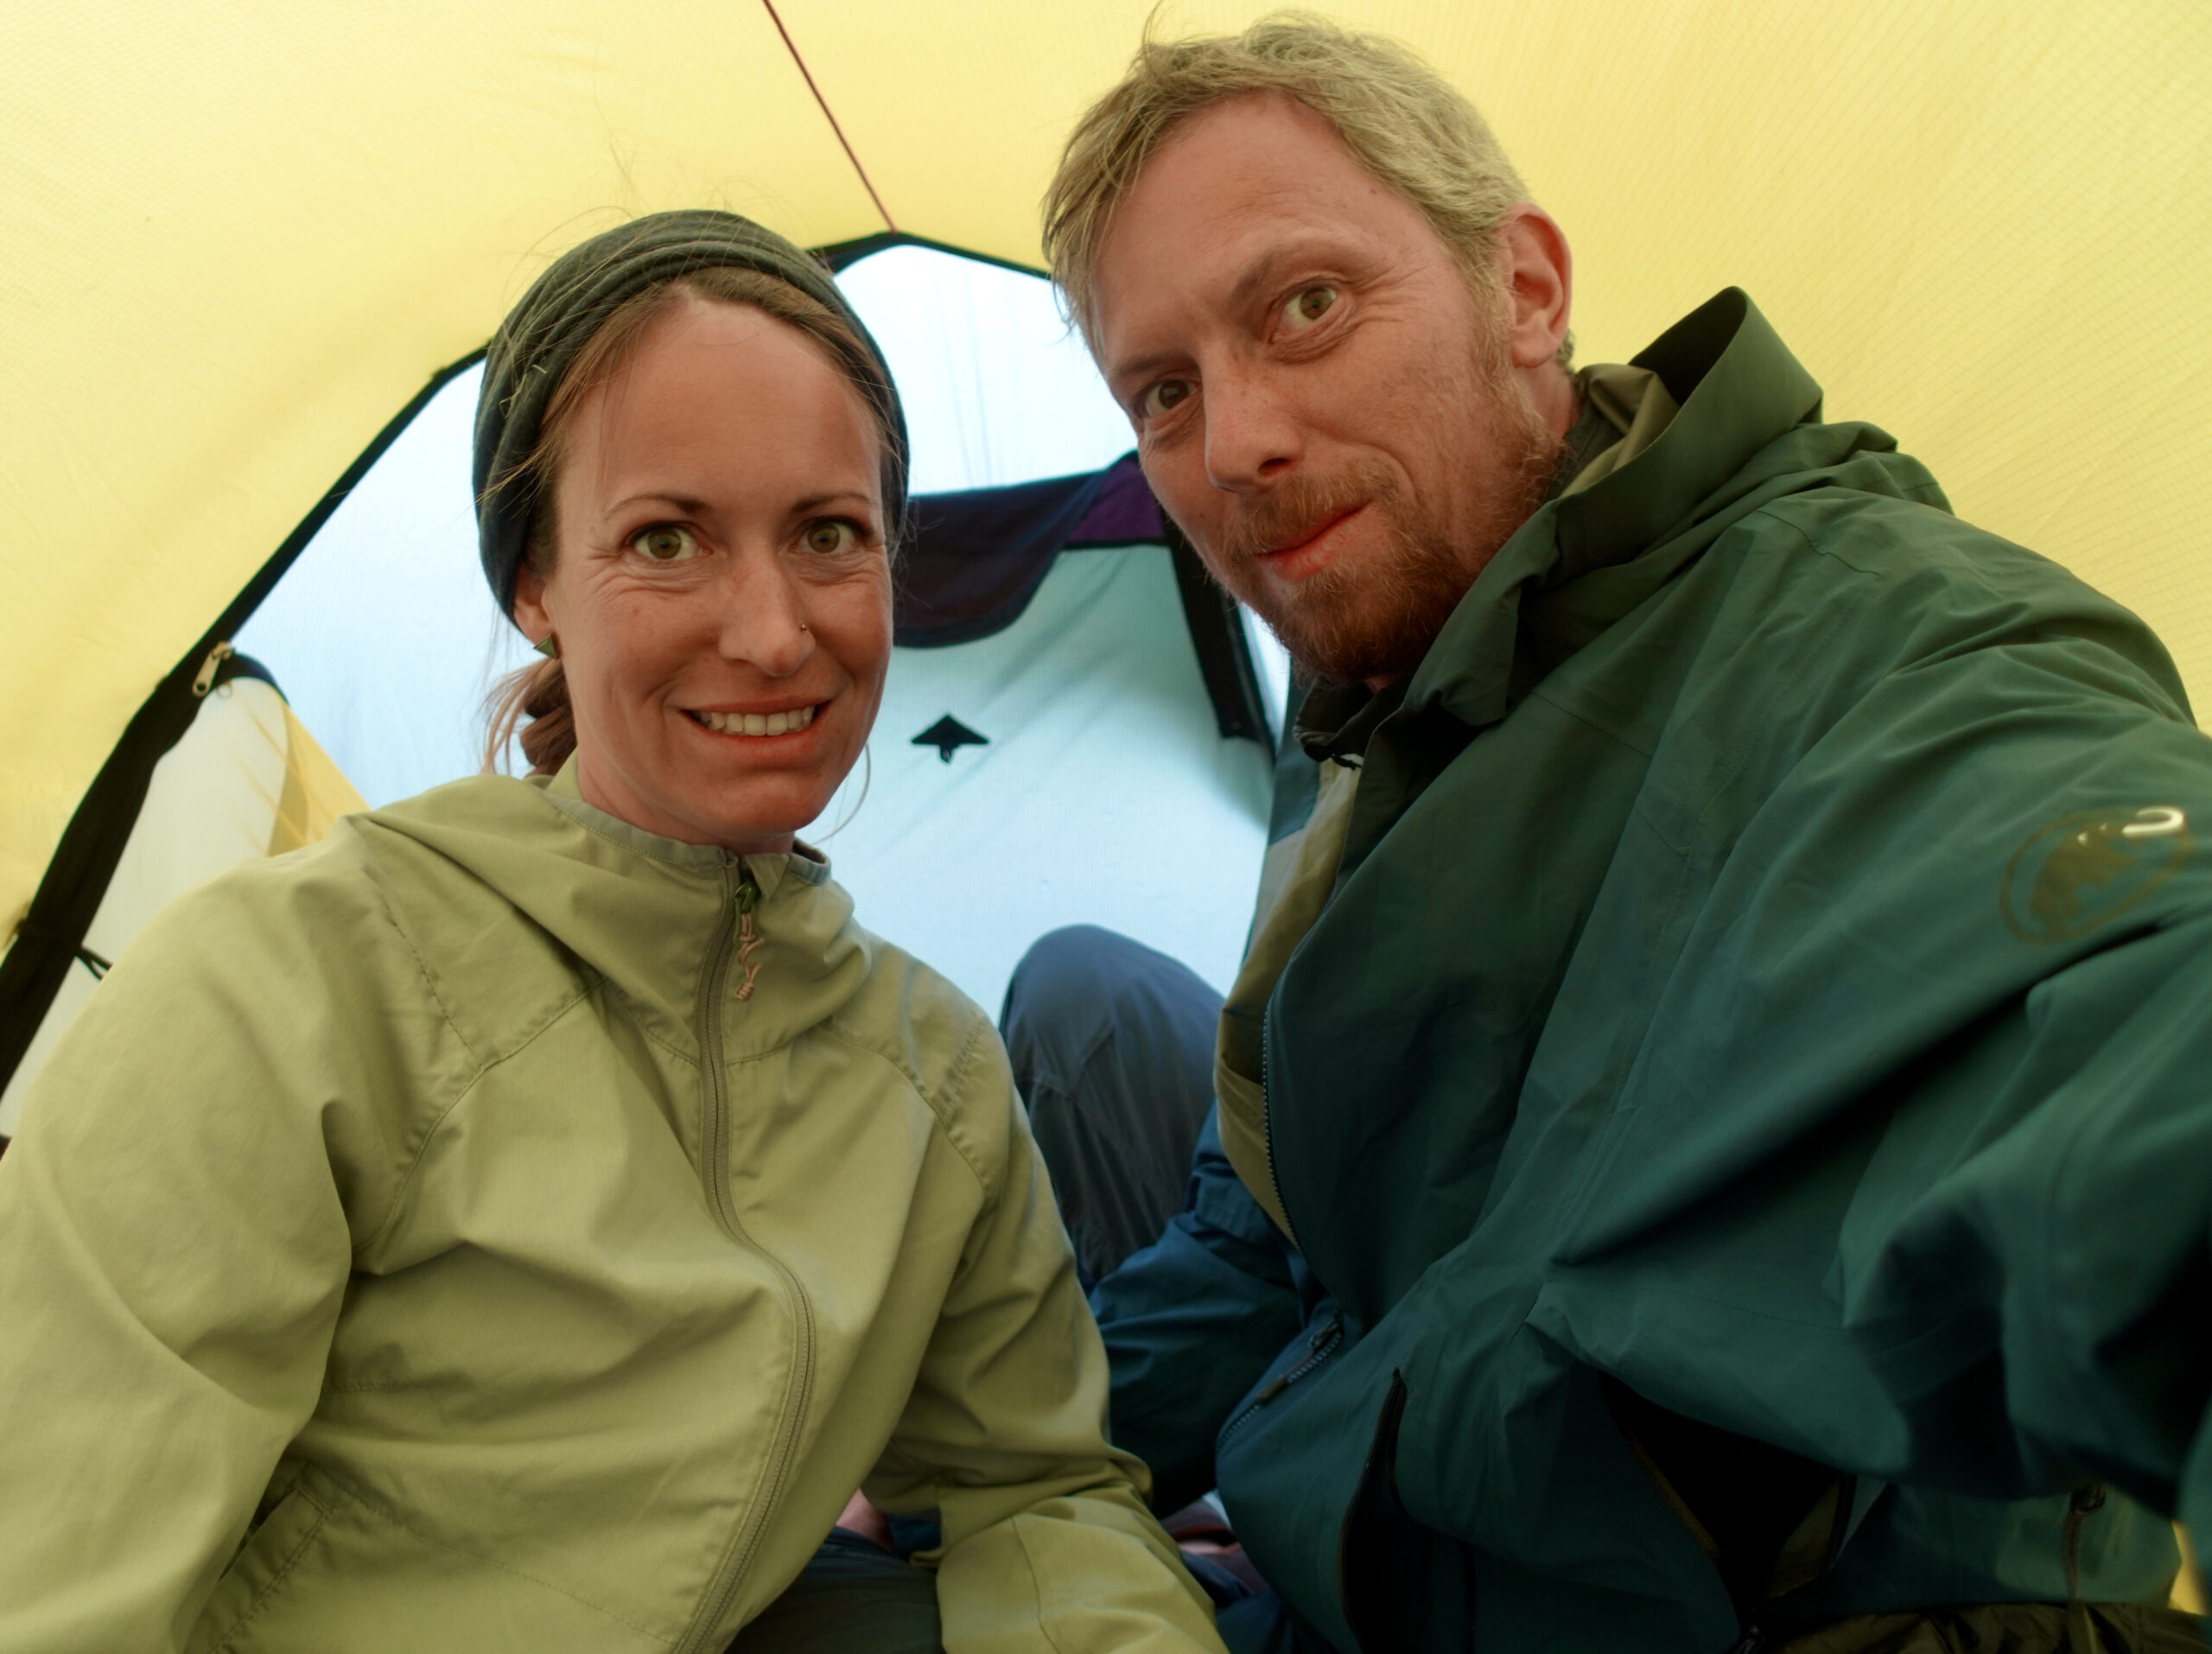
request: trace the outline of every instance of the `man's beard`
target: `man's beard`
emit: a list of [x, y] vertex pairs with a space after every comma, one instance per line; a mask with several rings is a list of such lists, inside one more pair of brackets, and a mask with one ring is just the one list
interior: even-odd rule
[[[1267, 623], [1303, 671], [1346, 684], [1391, 681], [1411, 674], [1483, 568], [1541, 503], [1562, 448], [1499, 351], [1478, 366], [1488, 426], [1467, 463], [1486, 471], [1471, 520], [1454, 533], [1434, 505], [1410, 499], [1379, 461], [1361, 461], [1328, 477], [1296, 475], [1277, 485], [1231, 521], [1205, 559], [1221, 582]], [[1382, 555], [1326, 567], [1305, 579], [1288, 595], [1260, 577], [1255, 559], [1363, 505], [1380, 513], [1389, 528], [1389, 547]]]

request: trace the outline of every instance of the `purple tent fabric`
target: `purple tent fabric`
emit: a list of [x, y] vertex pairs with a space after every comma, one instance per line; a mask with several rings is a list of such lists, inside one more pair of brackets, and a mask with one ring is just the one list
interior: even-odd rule
[[914, 498], [909, 537], [895, 587], [896, 641], [903, 646], [932, 647], [969, 643], [993, 634], [1020, 618], [1060, 551], [1163, 543], [1166, 527], [1132, 454], [1100, 472], [999, 487], [922, 495]]

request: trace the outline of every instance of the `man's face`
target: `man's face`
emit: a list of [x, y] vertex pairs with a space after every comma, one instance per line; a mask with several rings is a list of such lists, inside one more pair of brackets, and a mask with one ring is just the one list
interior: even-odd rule
[[1110, 223], [1095, 276], [1095, 344], [1109, 386], [1134, 423], [1147, 480], [1217, 578], [1263, 618], [1305, 669], [1376, 686], [1408, 675], [1482, 567], [1541, 499], [1567, 422], [1531, 402], [1510, 276], [1495, 300], [1478, 301], [1461, 267], [1416, 210], [1363, 171], [1322, 117], [1287, 97], [1266, 92], [1226, 101], [1188, 119], [1151, 158]]

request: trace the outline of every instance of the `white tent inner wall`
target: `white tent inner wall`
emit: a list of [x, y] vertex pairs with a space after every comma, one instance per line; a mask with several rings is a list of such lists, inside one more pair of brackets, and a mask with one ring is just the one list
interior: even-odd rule
[[[1269, 761], [1256, 744], [1218, 735], [1164, 548], [1065, 553], [1017, 622], [993, 637], [951, 648], [895, 650], [872, 749], [873, 781], [849, 822], [823, 844], [865, 926], [910, 949], [995, 1014], [1011, 968], [1034, 937], [1063, 923], [1105, 924], [1177, 957], [1224, 989], [1240, 957], [1265, 838]], [[385, 452], [241, 632], [238, 648], [267, 665], [299, 716], [372, 807], [477, 769], [485, 694], [499, 675], [531, 658], [518, 633], [493, 610], [478, 568], [467, 469], [479, 373], [448, 385]], [[1129, 430], [1041, 280], [945, 254], [900, 247], [861, 261], [839, 279], [892, 363], [908, 411], [917, 493], [994, 486], [1099, 468], [1128, 448]], [[948, 712], [990, 739], [946, 760], [910, 738]], [[1270, 639], [1251, 627], [1270, 706], [1281, 706], [1287, 666]], [[855, 803], [857, 776], [814, 830], [826, 835]]]
[[[1029, 943], [1046, 930], [1077, 922], [1106, 925], [1178, 957], [1224, 993], [1240, 960], [1263, 851], [1273, 772], [1268, 754], [1251, 741], [1222, 739], [1193, 653], [1166, 547], [1064, 552], [1019, 620], [994, 636], [963, 646], [896, 651], [871, 749], [874, 774], [868, 798], [825, 848], [865, 926], [909, 949], [996, 1015], [1009, 973]], [[990, 742], [941, 754], [910, 739], [948, 713]]]

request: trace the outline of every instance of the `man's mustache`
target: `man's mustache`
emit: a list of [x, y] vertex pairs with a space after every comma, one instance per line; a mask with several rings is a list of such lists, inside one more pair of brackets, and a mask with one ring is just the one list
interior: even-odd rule
[[1395, 504], [1395, 492], [1389, 478], [1376, 468], [1357, 467], [1330, 477], [1297, 475], [1272, 486], [1266, 493], [1249, 501], [1221, 527], [1215, 550], [1230, 563], [1243, 562], [1305, 542], [1332, 522], [1369, 503]]

